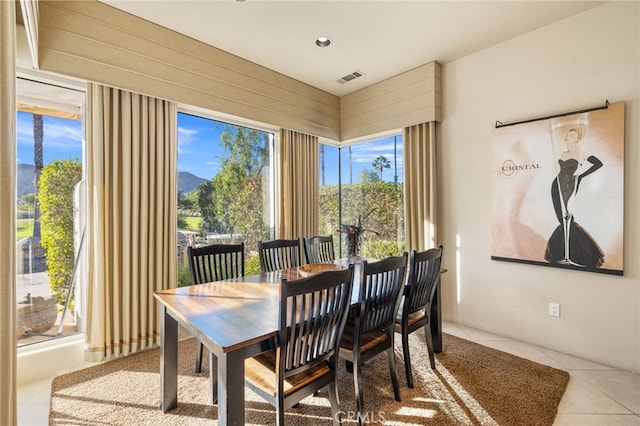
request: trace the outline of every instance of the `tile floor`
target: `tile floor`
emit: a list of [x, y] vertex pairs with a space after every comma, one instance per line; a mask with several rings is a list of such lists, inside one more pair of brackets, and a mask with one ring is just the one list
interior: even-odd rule
[[[444, 323], [445, 332], [553, 367], [569, 371], [570, 379], [567, 389], [560, 404], [554, 425], [589, 426], [640, 425], [640, 374], [623, 371], [539, 347], [450, 323]], [[22, 386], [18, 390], [18, 401], [19, 407], [18, 426], [47, 426], [48, 420], [51, 378]]]

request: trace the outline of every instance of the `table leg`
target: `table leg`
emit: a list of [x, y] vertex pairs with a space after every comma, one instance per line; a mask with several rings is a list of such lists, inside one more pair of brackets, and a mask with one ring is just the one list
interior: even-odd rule
[[161, 398], [160, 409], [164, 412], [169, 411], [177, 406], [177, 376], [178, 354], [178, 325], [176, 320], [170, 316], [165, 306], [163, 309], [163, 316], [161, 340], [160, 365], [161, 391]]
[[242, 351], [240, 350], [218, 354], [218, 425], [244, 425], [245, 416], [244, 405], [244, 357]]
[[218, 380], [218, 363], [217, 358], [214, 353], [210, 351], [209, 364], [210, 362], [210, 386], [211, 396], [210, 401], [213, 405], [217, 403], [218, 388], [217, 384]]
[[432, 335], [433, 347], [435, 353], [442, 353], [442, 329], [441, 306], [441, 294], [440, 283], [438, 283], [434, 297], [431, 305], [430, 320], [430, 330]]

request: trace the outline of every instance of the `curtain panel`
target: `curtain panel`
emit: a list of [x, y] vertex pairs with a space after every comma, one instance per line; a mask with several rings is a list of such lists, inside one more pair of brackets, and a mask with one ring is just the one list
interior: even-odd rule
[[280, 133], [279, 147], [277, 154], [276, 200], [279, 200], [279, 205], [276, 209], [276, 237], [287, 239], [317, 235], [319, 227], [319, 214], [318, 137], [297, 132], [290, 130], [282, 129]]
[[125, 355], [159, 344], [161, 321], [161, 310], [153, 296], [153, 291], [176, 287], [177, 225], [177, 109], [174, 103], [95, 84], [89, 84], [87, 94], [88, 129], [87, 154], [88, 244], [89, 276], [85, 357], [86, 361], [99, 361]]
[[3, 47], [0, 51], [0, 124], [0, 186], [0, 254], [0, 340], [2, 344], [0, 348], [0, 425], [17, 425], [17, 372], [16, 297], [16, 131], [16, 10], [14, 1], [0, 1], [0, 43]]
[[403, 130], [403, 155], [405, 179], [404, 188], [405, 210], [405, 222], [406, 244], [407, 250], [415, 249], [421, 251], [437, 246], [437, 216], [436, 153], [436, 122], [429, 122], [408, 127]]

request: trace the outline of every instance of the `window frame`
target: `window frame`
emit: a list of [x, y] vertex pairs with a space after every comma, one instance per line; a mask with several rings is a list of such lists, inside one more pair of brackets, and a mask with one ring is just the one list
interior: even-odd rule
[[[269, 152], [269, 178], [270, 182], [269, 199], [268, 225], [271, 239], [275, 238], [276, 232], [276, 194], [277, 172], [276, 174], [277, 154], [277, 149], [280, 139], [280, 128], [276, 126], [271, 125], [222, 113], [216, 112], [202, 108], [179, 103], [177, 106], [177, 114], [181, 113], [212, 120], [240, 127], [248, 128], [268, 133], [273, 136], [269, 142], [270, 147]], [[178, 159], [176, 159], [176, 175], [177, 173], [177, 163]]]
[[[36, 70], [16, 68], [16, 118], [19, 111], [34, 114], [34, 112], [21, 109], [20, 104], [62, 113], [77, 114], [80, 122], [82, 143], [80, 160], [82, 165], [81, 183], [86, 182], [87, 170], [86, 153], [87, 131], [87, 91], [85, 82], [61, 76], [43, 73]], [[86, 320], [87, 302], [86, 298], [87, 276], [74, 276], [76, 280], [72, 281], [76, 308], [80, 313], [79, 320], [76, 316], [76, 324], [77, 332], [66, 336], [53, 336], [47, 339], [17, 346], [18, 354], [26, 353], [43, 350], [58, 346], [57, 340], [70, 341], [84, 338], [84, 334], [87, 327]], [[52, 99], [50, 96], [39, 93], [35, 97], [21, 92], [21, 79], [26, 85], [34, 84], [46, 86], [54, 91], [77, 92], [76, 97], [72, 96]], [[87, 274], [86, 246], [83, 246], [82, 240], [83, 230], [74, 239], [74, 244], [78, 244], [79, 253], [74, 253], [74, 268], [82, 274]], [[86, 200], [78, 207], [82, 212], [78, 215], [86, 219], [88, 210]], [[16, 136], [16, 161], [17, 159], [17, 134]], [[41, 114], [45, 116], [57, 116], [50, 114]], [[62, 119], [66, 117], [57, 117]]]

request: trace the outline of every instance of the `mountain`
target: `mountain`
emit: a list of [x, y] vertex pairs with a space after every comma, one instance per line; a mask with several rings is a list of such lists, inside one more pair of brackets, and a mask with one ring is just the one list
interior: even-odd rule
[[28, 164], [17, 164], [17, 198], [19, 199], [23, 196], [27, 194], [31, 194], [35, 193], [34, 180], [34, 165]]
[[210, 182], [206, 179], [198, 177], [193, 174], [189, 172], [179, 171], [178, 174], [178, 191], [186, 193], [186, 192], [190, 192], [195, 189], [202, 184]]
[[[31, 194], [35, 193], [34, 183], [34, 166], [30, 164], [17, 164], [17, 197], [18, 199], [27, 194]], [[189, 192], [195, 189], [200, 185], [209, 181], [203, 178], [198, 177], [189, 172], [178, 172], [178, 191]]]

